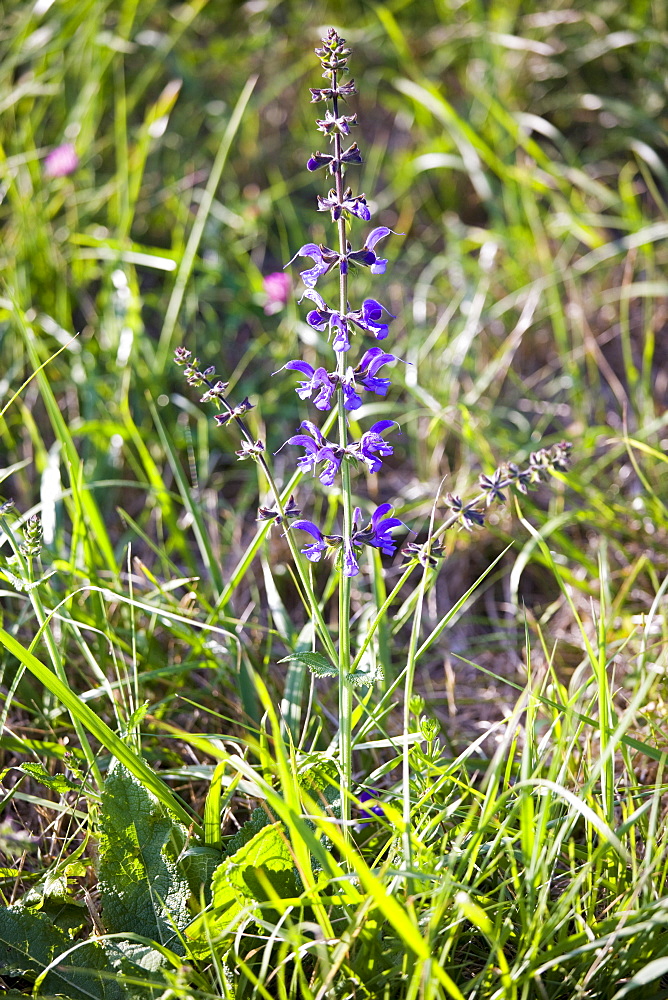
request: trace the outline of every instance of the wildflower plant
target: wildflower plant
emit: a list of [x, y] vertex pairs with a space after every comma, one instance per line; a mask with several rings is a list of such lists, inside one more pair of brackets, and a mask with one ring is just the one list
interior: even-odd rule
[[[479, 479], [480, 493], [468, 502], [448, 492], [444, 499], [447, 516], [438, 524], [435, 507], [425, 541], [418, 541], [413, 530], [405, 540], [403, 574], [371, 624], [358, 650], [352, 650], [351, 609], [351, 579], [359, 575], [362, 554], [370, 548], [392, 558], [399, 544], [396, 533], [409, 531], [389, 499], [384, 499], [367, 515], [355, 501], [354, 477], [361, 471], [379, 475], [381, 497], [383, 460], [394, 454], [392, 440], [399, 426], [395, 419], [378, 419], [354, 438], [348, 419], [370, 396], [387, 397], [392, 385], [386, 368], [402, 359], [378, 343], [387, 340], [393, 315], [379, 299], [367, 297], [360, 303], [351, 302], [351, 280], [361, 267], [382, 278], [390, 260], [379, 256], [379, 243], [395, 233], [384, 225], [363, 229], [371, 220], [371, 209], [364, 193], [356, 194], [347, 181], [348, 171], [364, 162], [357, 142], [348, 143], [358, 115], [342, 113], [344, 106], [357, 92], [353, 79], [347, 79], [350, 48], [333, 27], [316, 50], [327, 86], [311, 89], [311, 103], [326, 106], [315, 124], [328, 143], [328, 152], [315, 151], [306, 162], [308, 171], [328, 174], [334, 186], [317, 199], [317, 212], [329, 213], [334, 231], [331, 245], [306, 242], [298, 249], [289, 264], [302, 257], [313, 263], [299, 272], [304, 287], [299, 300], [311, 305], [305, 320], [314, 330], [327, 335], [331, 355], [316, 366], [299, 357], [289, 361], [279, 370], [298, 373], [295, 391], [300, 399], [311, 404], [321, 422], [306, 418], [279, 450], [289, 448], [297, 473], [315, 478], [338, 498], [339, 524], [335, 532], [302, 515], [301, 503], [278, 486], [264, 442], [253, 438], [243, 418], [252, 405], [248, 397], [235, 405], [227, 397], [227, 384], [217, 380], [214, 368], [200, 370], [198, 361], [186, 348], [178, 348], [175, 357], [191, 387], [206, 386], [201, 401], [214, 403], [221, 412], [214, 417], [219, 425], [235, 422], [242, 437], [238, 458], [260, 462], [273, 494], [274, 507], [260, 506], [258, 521], [281, 526], [291, 549], [301, 587], [313, 620], [316, 648], [302, 658], [318, 676], [336, 676], [338, 685], [339, 734], [338, 748], [343, 834], [348, 835], [352, 786], [353, 702], [355, 685], [371, 681], [359, 667], [382, 617], [416, 569], [423, 571], [413, 596], [413, 626], [405, 672], [404, 731], [408, 732], [423, 599], [444, 551], [442, 537], [449, 528], [459, 526], [469, 530], [484, 523], [485, 512], [492, 503], [505, 501], [511, 486], [523, 494], [550, 471], [564, 472], [570, 447], [567, 442], [533, 453], [525, 469], [511, 462]], [[308, 565], [332, 558], [337, 571], [338, 619], [335, 632], [326, 626]], [[410, 760], [407, 739], [403, 751], [403, 807], [405, 860], [410, 862]]]

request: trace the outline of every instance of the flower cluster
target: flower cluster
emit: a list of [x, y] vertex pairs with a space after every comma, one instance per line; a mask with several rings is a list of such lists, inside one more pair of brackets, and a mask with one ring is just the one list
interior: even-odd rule
[[554, 472], [567, 472], [572, 444], [565, 440], [554, 445], [531, 453], [528, 465], [522, 469], [515, 463], [505, 463], [494, 471], [491, 475], [481, 474], [479, 478], [480, 492], [471, 500], [465, 503], [460, 496], [450, 493], [445, 494], [445, 502], [449, 514], [427, 543], [409, 542], [401, 552], [411, 560], [417, 560], [423, 565], [435, 566], [438, 559], [444, 555], [441, 537], [446, 530], [457, 525], [469, 531], [484, 524], [487, 509], [493, 502], [504, 502], [506, 498], [505, 490], [512, 488], [523, 494]]
[[[357, 194], [343, 181], [349, 169], [363, 162], [358, 142], [347, 143], [352, 129], [357, 126], [357, 114], [342, 114], [339, 106], [357, 92], [353, 81], [344, 82], [350, 50], [334, 29], [330, 29], [317, 50], [327, 87], [311, 89], [312, 103], [330, 104], [315, 125], [330, 144], [329, 152], [315, 151], [305, 165], [311, 173], [323, 169], [334, 181], [327, 195], [317, 197], [317, 211], [330, 213], [338, 238], [336, 247], [308, 242], [299, 248], [289, 264], [302, 256], [313, 263], [299, 273], [304, 287], [299, 301], [308, 300], [312, 305], [305, 318], [311, 328], [328, 336], [334, 364], [313, 364], [299, 357], [289, 361], [280, 369], [299, 373], [295, 391], [300, 399], [310, 401], [318, 412], [337, 411], [337, 440], [330, 440], [315, 422], [305, 419], [283, 445], [302, 449], [294, 461], [298, 470], [317, 476], [321, 484], [329, 489], [341, 478], [343, 532], [325, 533], [313, 520], [305, 519], [293, 495], [284, 503], [267, 463], [264, 441], [254, 439], [243, 420], [252, 405], [247, 397], [234, 406], [227, 398], [228, 383], [217, 380], [213, 367], [203, 368], [186, 348], [177, 348], [174, 361], [182, 367], [189, 386], [206, 387], [201, 402], [213, 402], [219, 411], [215, 418], [218, 425], [237, 424], [242, 438], [237, 457], [259, 462], [274, 494], [274, 506], [260, 506], [257, 520], [304, 532], [313, 539], [300, 549], [310, 562], [319, 562], [323, 554], [334, 555], [345, 578], [359, 573], [359, 557], [366, 546], [390, 556], [396, 552], [395, 529], [406, 527], [387, 502], [380, 504], [365, 523], [360, 507], [353, 507], [351, 471], [363, 467], [370, 475], [380, 471], [384, 460], [394, 452], [385, 434], [398, 425], [393, 419], [378, 419], [355, 440], [350, 436], [349, 413], [361, 409], [366, 393], [386, 398], [392, 383], [382, 369], [402, 359], [381, 347], [364, 345], [356, 362], [348, 360], [353, 334], [385, 342], [393, 315], [377, 298], [366, 297], [355, 309], [348, 300], [348, 281], [355, 268], [367, 268], [372, 275], [384, 275], [389, 261], [377, 255], [377, 244], [394, 233], [388, 226], [374, 226], [362, 243], [349, 240], [349, 228], [371, 220], [371, 209], [364, 193]], [[426, 543], [408, 542], [403, 551], [410, 561], [432, 567], [443, 554], [442, 535], [454, 524], [469, 530], [483, 524], [489, 505], [506, 500], [506, 492], [511, 486], [523, 494], [549, 472], [566, 470], [571, 444], [563, 443], [533, 453], [525, 469], [511, 463], [479, 478], [480, 493], [468, 503], [450, 492], [445, 497], [448, 514]], [[285, 306], [291, 282], [286, 274], [273, 272], [264, 278], [265, 312], [271, 313]], [[338, 301], [331, 305], [316, 286], [331, 272], [338, 272]], [[291, 533], [288, 541], [294, 553], [297, 546]]]
[[[288, 438], [286, 445], [300, 447], [303, 452], [295, 461], [301, 471], [316, 474], [323, 485], [331, 488], [347, 466], [364, 466], [370, 474], [378, 472], [393, 449], [383, 435], [397, 424], [393, 419], [377, 420], [356, 441], [349, 438], [344, 414], [362, 407], [364, 392], [386, 397], [392, 382], [379, 372], [399, 357], [376, 346], [365, 349], [356, 364], [348, 362], [352, 334], [358, 331], [379, 341], [387, 338], [393, 314], [376, 298], [366, 298], [358, 308], [351, 308], [347, 298], [347, 279], [351, 271], [359, 267], [368, 268], [371, 274], [384, 275], [389, 260], [377, 256], [377, 244], [393, 232], [386, 225], [373, 228], [358, 249], [347, 237], [352, 219], [368, 222], [372, 216], [365, 194], [357, 194], [343, 181], [348, 168], [362, 163], [362, 155], [356, 141], [344, 148], [342, 141], [358, 123], [356, 114], [340, 114], [339, 104], [357, 92], [353, 81], [343, 84], [349, 53], [344, 40], [331, 28], [316, 51], [329, 86], [311, 90], [313, 103], [332, 103], [315, 125], [331, 144], [329, 152], [315, 151], [305, 164], [310, 172], [323, 168], [335, 181], [327, 196], [317, 196], [317, 210], [329, 212], [338, 232], [338, 248], [310, 242], [302, 245], [289, 263], [300, 257], [310, 258], [313, 264], [299, 273], [305, 287], [300, 301], [307, 298], [314, 304], [305, 321], [318, 332], [327, 331], [337, 366], [315, 366], [301, 358], [289, 361], [283, 369], [299, 372], [304, 378], [296, 384], [299, 398], [312, 401], [317, 410], [328, 411], [336, 406], [340, 414], [338, 441], [328, 440], [318, 426], [308, 419], [301, 422], [300, 432]], [[355, 576], [359, 571], [358, 555], [366, 545], [391, 556], [397, 547], [391, 532], [403, 524], [398, 518], [388, 516], [392, 505], [383, 502], [363, 527], [361, 509], [349, 507], [342, 534], [326, 534], [312, 521], [298, 518], [289, 529], [306, 531], [314, 540], [301, 549], [310, 561], [317, 562], [324, 553], [337, 554], [344, 576]], [[315, 285], [335, 269], [339, 274], [339, 303], [330, 306]]]

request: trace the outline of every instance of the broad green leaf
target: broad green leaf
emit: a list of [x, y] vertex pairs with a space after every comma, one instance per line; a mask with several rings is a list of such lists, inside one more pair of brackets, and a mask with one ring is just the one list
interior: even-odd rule
[[273, 822], [264, 808], [258, 807], [252, 813], [250, 819], [246, 821], [239, 831], [230, 838], [224, 845], [224, 849], [225, 859], [232, 856], [253, 839], [259, 831]]
[[40, 992], [63, 994], [73, 1000], [128, 1000], [128, 993], [116, 979], [100, 976], [98, 972], [112, 973], [103, 945], [97, 942], [88, 942], [80, 947], [73, 947], [69, 935], [63, 930], [53, 925], [44, 914], [13, 906], [0, 911], [0, 976], [21, 976], [33, 981], [42, 974], [58, 956], [63, 955], [63, 960], [47, 973], [40, 985]]
[[103, 789], [100, 819], [100, 848], [99, 883], [101, 894], [103, 919], [108, 932], [131, 932], [154, 940], [176, 952], [180, 948], [177, 931], [188, 923], [187, 901], [189, 896], [188, 880], [178, 870], [176, 860], [186, 836], [184, 828], [172, 820], [139, 780], [116, 761], [109, 772]]
[[195, 952], [206, 946], [211, 934], [216, 934], [231, 926], [241, 912], [255, 903], [265, 903], [275, 898], [290, 899], [300, 895], [302, 888], [287, 840], [281, 832], [282, 824], [277, 822], [263, 827], [243, 846], [221, 864], [214, 874], [212, 882], [212, 913], [206, 913], [193, 922], [187, 933]]

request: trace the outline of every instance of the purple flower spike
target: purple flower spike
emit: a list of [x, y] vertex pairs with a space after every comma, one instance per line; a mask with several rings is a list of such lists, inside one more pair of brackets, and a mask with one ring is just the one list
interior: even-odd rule
[[385, 457], [393, 453], [393, 448], [381, 436], [383, 431], [397, 423], [391, 420], [382, 420], [377, 422], [355, 443], [349, 447], [350, 453], [360, 461], [364, 462], [371, 473], [377, 472], [382, 466], [381, 456]]

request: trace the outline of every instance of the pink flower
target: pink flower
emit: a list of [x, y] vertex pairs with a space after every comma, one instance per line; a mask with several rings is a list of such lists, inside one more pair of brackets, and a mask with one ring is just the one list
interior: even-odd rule
[[46, 157], [44, 163], [44, 175], [48, 178], [55, 178], [65, 176], [70, 174], [76, 170], [79, 164], [79, 159], [72, 143], [64, 143], [52, 150]]
[[267, 298], [264, 308], [265, 314], [270, 315], [280, 311], [287, 302], [291, 289], [292, 284], [289, 275], [282, 272], [274, 272], [267, 275], [263, 278], [263, 287]]

